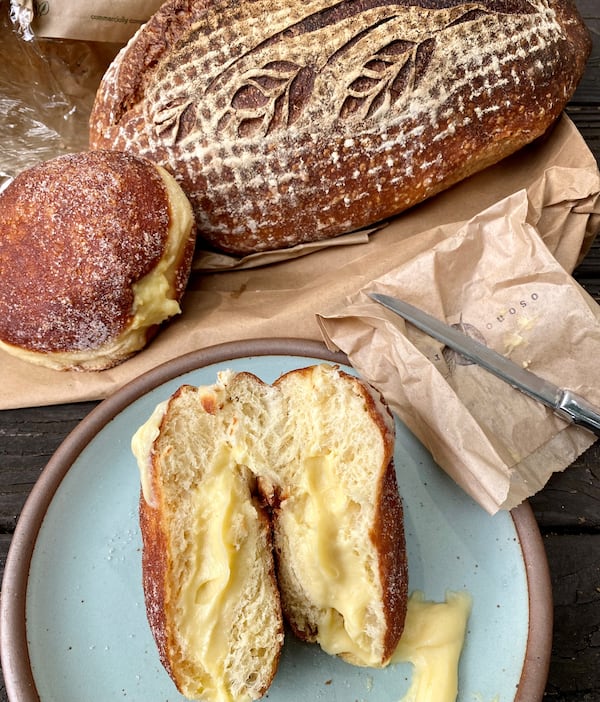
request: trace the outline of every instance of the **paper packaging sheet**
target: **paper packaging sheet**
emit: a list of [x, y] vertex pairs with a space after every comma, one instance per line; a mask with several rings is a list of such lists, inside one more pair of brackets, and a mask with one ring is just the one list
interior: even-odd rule
[[[0, 409], [104, 398], [143, 372], [184, 353], [226, 341], [264, 337], [299, 337], [339, 344], [366, 377], [381, 382], [377, 356], [393, 367], [385, 375], [387, 398], [458, 483], [490, 512], [516, 504], [542, 486], [551, 472], [566, 467], [592, 440], [584, 431], [571, 428], [489, 378], [481, 379], [478, 369], [461, 366], [457, 360], [431, 363], [417, 344], [432, 342], [405, 337], [397, 319], [387, 321], [385, 341], [378, 321], [376, 338], [368, 320], [382, 311], [355, 314], [364, 290], [382, 286], [393, 294], [407, 269], [419, 268], [411, 281], [414, 302], [432, 311], [444, 310], [460, 316], [455, 300], [464, 298], [473, 323], [485, 334], [502, 300], [511, 320], [515, 300], [531, 289], [537, 296], [527, 313], [553, 314], [552, 323], [536, 323], [511, 352], [525, 354], [533, 370], [548, 370], [549, 378], [573, 386], [593, 355], [591, 344], [597, 344], [596, 307], [569, 277], [600, 227], [600, 178], [595, 160], [571, 121], [564, 116], [547, 138], [374, 230], [338, 238], [334, 241], [240, 260], [198, 252], [181, 313], [143, 352], [117, 367], [100, 373], [57, 372], [28, 364], [0, 352]], [[8, 137], [0, 140], [0, 176], [8, 180], [22, 168], [59, 153], [86, 148], [86, 111], [91, 105], [99, 68], [113, 49], [76, 41], [72, 44], [17, 41], [12, 33], [0, 46], [0, 101], [20, 118], [11, 121]], [[478, 277], [480, 268], [507, 281], [491, 292]], [[599, 402], [593, 372], [585, 372], [588, 387], [571, 387]], [[417, 381], [425, 388], [420, 399], [407, 399]], [[444, 377], [445, 366], [453, 369], [449, 384]], [[513, 263], [518, 264], [521, 278], [511, 273]], [[532, 287], [542, 285], [543, 297]], [[23, 58], [20, 71], [11, 70]], [[423, 385], [423, 368], [430, 380]], [[420, 411], [423, 421], [411, 420]]]
[[37, 14], [34, 15], [34, 0], [11, 0], [12, 10], [15, 18], [20, 24], [26, 36], [94, 41], [116, 42], [125, 43], [135, 32], [158, 8], [164, 0], [76, 0], [63, 0], [37, 1]]
[[518, 192], [476, 216], [452, 235], [441, 238], [434, 233], [420, 237], [401, 264], [371, 282], [350, 298], [343, 311], [319, 319], [330, 348], [343, 349], [356, 369], [382, 391], [396, 413], [431, 452], [437, 462], [486, 510], [510, 509], [542, 488], [552, 473], [567, 466], [596, 439], [593, 434], [567, 424], [548, 409], [447, 348], [367, 297], [367, 291], [376, 291], [403, 298], [453, 325], [557, 385], [572, 389], [600, 406], [600, 369], [596, 360], [600, 343], [600, 314], [598, 306], [560, 265], [527, 219], [527, 192]]

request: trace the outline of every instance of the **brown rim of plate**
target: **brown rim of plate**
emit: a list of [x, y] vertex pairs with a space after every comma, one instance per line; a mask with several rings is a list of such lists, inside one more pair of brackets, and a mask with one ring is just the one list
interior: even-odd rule
[[[219, 344], [189, 353], [166, 362], [134, 379], [94, 408], [65, 438], [42, 471], [22, 509], [10, 546], [6, 561], [0, 601], [0, 658], [9, 702], [42, 702], [37, 692], [29, 658], [26, 627], [26, 596], [29, 567], [39, 532], [47, 510], [63, 478], [86, 446], [112, 419], [133, 402], [160, 385], [188, 372], [210, 365], [244, 357], [272, 355], [292, 355], [349, 365], [346, 354], [330, 351], [322, 342], [293, 338], [261, 338]], [[511, 511], [524, 560], [528, 584], [529, 614], [528, 638], [522, 672], [514, 702], [541, 702], [544, 692], [548, 674], [552, 641], [552, 592], [548, 564], [540, 532], [530, 506], [526, 501]]]

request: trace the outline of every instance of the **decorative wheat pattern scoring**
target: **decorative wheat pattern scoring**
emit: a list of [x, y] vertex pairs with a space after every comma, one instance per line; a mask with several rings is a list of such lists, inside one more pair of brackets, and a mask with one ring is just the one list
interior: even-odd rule
[[[239, 17], [240, 27], [218, 23], [218, 5], [208, 9], [206, 20], [194, 27], [193, 32], [172, 49], [169, 62], [161, 65], [148, 89], [146, 124], [150, 143], [166, 149], [167, 159], [177, 155], [171, 166], [195, 178], [197, 158], [201, 158], [206, 187], [216, 196], [209, 205], [215, 213], [229, 211], [225, 194], [233, 180], [237, 191], [252, 193], [244, 202], [246, 221], [254, 222], [253, 207], [288, 196], [297, 207], [296, 194], [310, 178], [307, 167], [315, 147], [325, 158], [322, 166], [323, 192], [328, 192], [333, 182], [342, 191], [338, 165], [355, 159], [354, 146], [340, 158], [339, 147], [356, 144], [373, 158], [383, 158], [390, 184], [407, 175], [417, 178], [412, 159], [422, 157], [427, 165], [435, 155], [420, 157], [427, 144], [419, 137], [426, 124], [437, 126], [440, 141], [472, 120], [469, 104], [484, 104], [486, 110], [500, 110], [498, 102], [491, 103], [487, 92], [495, 86], [496, 92], [512, 80], [506, 70], [535, 23], [543, 23], [543, 36], [550, 36], [554, 13], [540, 10], [547, 0], [485, 0], [477, 2], [420, 0], [417, 6], [406, 0], [351, 0], [328, 4], [328, 0], [285, 3], [269, 3], [269, 23], [252, 13], [253, 3], [237, 6], [249, 14]], [[383, 188], [384, 175], [376, 176], [372, 166], [369, 175], [378, 191]], [[316, 146], [325, 134], [341, 141], [334, 145]], [[351, 173], [367, 172], [368, 167], [358, 162]], [[429, 180], [424, 179], [419, 187], [429, 187]], [[390, 128], [399, 134], [388, 138]]]
[[[167, 0], [159, 20], [106, 75], [101, 92], [105, 103], [92, 124], [92, 142], [145, 154], [175, 174], [193, 203], [201, 235], [226, 250], [249, 252], [327, 238], [393, 215], [495, 162], [541, 134], [557, 118], [583, 67], [586, 39], [566, 0], [271, 0]], [[168, 49], [156, 49], [157, 61], [145, 61], [177, 12], [184, 4], [189, 15], [168, 38]]]
[[[459, 24], [477, 21], [501, 8], [505, 14], [530, 14], [534, 11], [528, 0], [510, 0], [469, 3], [449, 0], [444, 6], [424, 0], [407, 10], [408, 2], [340, 3], [324, 11], [311, 14], [291, 26], [260, 39], [255, 46], [250, 46], [224, 68], [196, 98], [200, 100], [212, 99], [214, 90], [225, 91], [226, 105], [217, 118], [216, 133], [232, 138], [254, 138], [268, 135], [297, 123], [310, 104], [316, 82], [329, 76], [337, 75], [336, 103], [330, 106], [330, 118], [354, 121], [385, 117], [386, 113], [414, 91], [427, 73], [433, 53], [444, 43], [443, 33]], [[171, 104], [156, 123], [174, 128], [175, 142], [184, 139], [187, 133], [186, 121]], [[429, 22], [430, 32], [424, 38], [422, 26], [415, 28], [410, 19], [419, 9]], [[407, 36], [419, 32], [418, 41], [401, 34], [404, 24], [408, 29]], [[262, 59], [274, 53], [281, 57], [275, 61]], [[371, 52], [364, 56], [366, 45], [374, 47]], [[180, 109], [190, 110], [190, 104], [180, 105]]]
[[353, 79], [347, 89], [348, 95], [341, 106], [340, 117], [345, 118], [355, 115], [363, 119], [373, 116], [378, 112], [385, 113], [406, 92], [411, 92], [425, 73], [436, 44], [435, 39], [431, 38], [419, 43], [400, 41], [392, 42], [373, 55], [362, 68], [358, 77]]
[[278, 128], [286, 128], [296, 120], [306, 95], [311, 89], [314, 79], [314, 71], [309, 67], [299, 65], [290, 61], [268, 62], [264, 67], [249, 70], [244, 76], [242, 84], [233, 96], [230, 106], [219, 120], [218, 131], [224, 132], [229, 131], [241, 137], [250, 137], [267, 134]]

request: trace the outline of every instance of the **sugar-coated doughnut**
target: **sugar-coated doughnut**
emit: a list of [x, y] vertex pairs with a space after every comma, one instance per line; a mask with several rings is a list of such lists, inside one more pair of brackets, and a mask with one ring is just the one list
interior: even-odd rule
[[189, 201], [170, 174], [150, 161], [128, 153], [102, 150], [61, 156], [39, 164], [19, 174], [0, 196], [0, 348], [25, 360], [58, 369], [100, 370], [116, 365], [144, 347], [165, 320], [180, 312], [180, 302], [189, 276], [196, 235], [195, 222]]

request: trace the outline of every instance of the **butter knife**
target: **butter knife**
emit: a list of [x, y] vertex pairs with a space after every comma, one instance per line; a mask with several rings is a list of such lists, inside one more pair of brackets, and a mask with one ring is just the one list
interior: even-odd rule
[[600, 437], [600, 410], [582, 397], [568, 389], [559, 387], [524, 368], [457, 329], [439, 320], [416, 307], [397, 298], [379, 293], [368, 293], [372, 299], [399, 315], [407, 321], [471, 361], [487, 370], [520, 391], [549, 407], [561, 418], [591, 431]]

